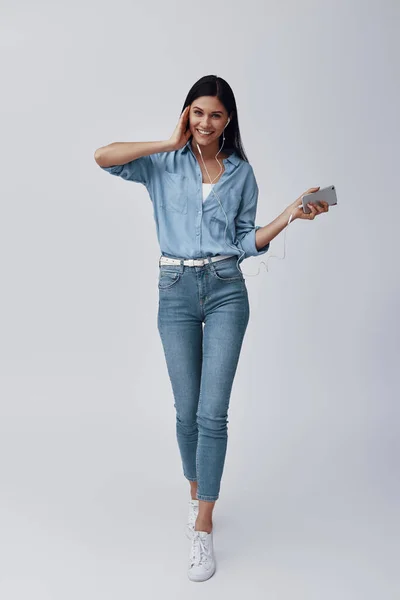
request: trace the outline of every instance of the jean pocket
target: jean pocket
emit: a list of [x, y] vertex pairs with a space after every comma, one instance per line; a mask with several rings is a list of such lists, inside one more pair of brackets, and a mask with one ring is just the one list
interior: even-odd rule
[[180, 173], [167, 171], [165, 170], [163, 174], [163, 194], [161, 202], [161, 206], [168, 211], [183, 214], [187, 214], [188, 204], [188, 196], [187, 192], [188, 186], [188, 178]]
[[158, 284], [158, 289], [166, 289], [171, 287], [179, 280], [181, 276], [181, 272], [172, 270], [171, 269], [167, 269], [160, 267], [159, 273]]
[[211, 273], [218, 279], [223, 281], [227, 281], [240, 280], [244, 281], [244, 277], [242, 271], [237, 266], [237, 259], [233, 260], [226, 260], [216, 261], [211, 264]]

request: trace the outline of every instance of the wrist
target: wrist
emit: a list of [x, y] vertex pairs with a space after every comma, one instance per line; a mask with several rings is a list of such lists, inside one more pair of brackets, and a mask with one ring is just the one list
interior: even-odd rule
[[296, 210], [295, 208], [289, 207], [283, 211], [282, 216], [286, 221], [286, 226], [288, 222], [291, 214], [293, 215], [290, 222], [292, 223], [292, 222], [298, 218], [295, 216]]
[[175, 150], [176, 148], [174, 144], [169, 140], [166, 140], [162, 142], [163, 147], [165, 152], [170, 152]]

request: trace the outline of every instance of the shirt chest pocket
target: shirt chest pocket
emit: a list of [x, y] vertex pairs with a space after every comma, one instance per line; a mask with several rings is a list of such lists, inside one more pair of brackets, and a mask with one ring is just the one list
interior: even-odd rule
[[235, 227], [233, 218], [228, 213], [226, 222], [224, 215], [220, 218], [213, 216], [210, 220], [210, 233], [213, 239], [219, 243], [225, 244], [226, 238], [228, 241], [230, 237], [232, 241], [235, 237]]
[[166, 171], [165, 169], [162, 179], [163, 190], [161, 203], [161, 207], [167, 211], [183, 214], [187, 214], [188, 204], [188, 178], [180, 173]]
[[222, 199], [222, 205], [225, 212], [225, 215], [217, 202], [215, 215], [211, 216], [210, 223], [211, 234], [215, 237], [222, 239], [224, 239], [225, 228], [227, 224], [226, 232], [229, 236], [229, 231], [233, 239], [235, 236], [235, 221], [239, 208], [241, 200], [240, 192], [236, 191], [235, 189], [231, 189]]

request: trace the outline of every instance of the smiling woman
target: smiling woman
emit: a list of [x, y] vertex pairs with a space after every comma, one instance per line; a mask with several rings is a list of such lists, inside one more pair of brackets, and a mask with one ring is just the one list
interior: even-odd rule
[[[241, 145], [235, 98], [228, 82], [212, 74], [196, 82], [187, 95], [178, 125], [168, 142], [126, 143], [112, 144], [96, 151], [95, 159], [103, 169], [126, 180], [142, 183], [149, 191], [161, 252], [158, 283], [159, 304], [157, 321], [173, 392], [176, 415], [176, 435], [181, 456], [183, 473], [190, 485], [191, 493], [187, 531], [192, 540], [188, 578], [199, 581], [209, 578], [216, 571], [213, 550], [212, 511], [219, 494], [227, 445], [227, 415], [232, 386], [249, 317], [249, 302], [245, 279], [237, 263], [249, 256], [258, 256], [268, 251], [269, 244], [259, 250], [255, 246], [255, 220], [258, 190], [254, 174]], [[203, 182], [213, 183], [221, 202], [203, 186]], [[192, 509], [196, 511], [196, 501], [199, 510], [194, 523]], [[229, 220], [225, 233], [224, 212]]]
[[[170, 379], [176, 414], [176, 433], [182, 464], [182, 471], [190, 486], [189, 515], [186, 527], [187, 534], [192, 540], [188, 575], [191, 580], [202, 581], [212, 576], [216, 570], [213, 549], [212, 512], [219, 495], [227, 447], [227, 418], [231, 392], [250, 313], [246, 283], [239, 263], [247, 257], [262, 255], [269, 250], [269, 242], [287, 223], [288, 215], [284, 213], [268, 226], [274, 233], [257, 245], [255, 220], [258, 198], [258, 187], [255, 176], [242, 147], [235, 97], [228, 83], [216, 75], [208, 75], [196, 82], [189, 91], [178, 122], [170, 140], [158, 142], [124, 142], [111, 144], [96, 151], [95, 159], [102, 168], [112, 174], [146, 186], [152, 203], [161, 255], [159, 262], [158, 288], [159, 298], [157, 323]], [[204, 183], [214, 183], [211, 195]]]

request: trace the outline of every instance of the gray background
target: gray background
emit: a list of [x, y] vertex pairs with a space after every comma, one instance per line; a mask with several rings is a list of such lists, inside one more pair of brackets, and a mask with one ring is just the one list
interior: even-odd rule
[[[122, 599], [222, 597], [285, 600], [399, 599], [399, 382], [399, 265], [399, 4], [394, 2], [268, 2], [251, 0], [244, 3], [133, 2], [1, 3], [2, 124], [1, 233], [0, 597], [6, 600]], [[184, 535], [190, 486], [183, 476], [176, 439], [172, 392], [156, 324], [159, 251], [151, 203], [145, 187], [110, 176], [95, 165], [94, 149], [111, 142], [165, 140], [172, 135], [188, 90], [197, 79], [212, 72], [226, 79], [235, 91], [243, 143], [261, 188], [256, 224], [266, 225], [309, 187], [336, 184], [339, 204], [313, 221], [295, 221], [286, 231], [286, 258], [268, 260], [269, 271], [254, 257], [243, 262], [252, 312], [231, 397], [228, 449], [220, 496], [214, 514], [217, 573], [202, 587], [189, 582], [186, 571], [190, 543]], [[271, 242], [270, 254], [284, 256], [284, 232]]]

